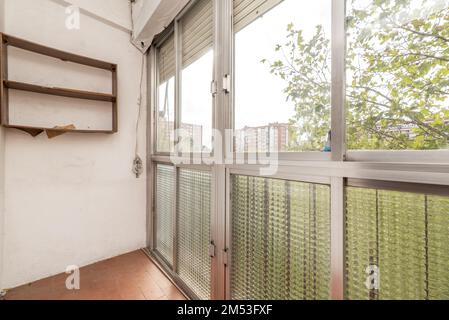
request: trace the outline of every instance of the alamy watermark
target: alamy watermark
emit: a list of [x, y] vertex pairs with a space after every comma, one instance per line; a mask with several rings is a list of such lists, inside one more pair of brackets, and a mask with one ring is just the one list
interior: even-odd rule
[[69, 30], [80, 30], [81, 24], [80, 14], [80, 10], [79, 7], [73, 5], [68, 7], [64, 10], [67, 16], [65, 20], [65, 27]]
[[368, 290], [379, 290], [380, 286], [380, 270], [378, 266], [376, 265], [369, 265], [366, 269], [366, 274], [368, 275], [366, 280], [365, 285]]
[[220, 130], [212, 129], [212, 148], [205, 147], [202, 140], [203, 136], [201, 131], [196, 133], [194, 130], [178, 129], [174, 133], [174, 152], [171, 153], [170, 160], [176, 165], [198, 165], [202, 164], [207, 165], [241, 165], [246, 164], [259, 166], [260, 174], [264, 176], [271, 176], [277, 173], [279, 165], [279, 156], [277, 150], [251, 150], [254, 152], [233, 152], [233, 150], [225, 150], [223, 146], [227, 146], [232, 145], [235, 140], [234, 130], [226, 129], [224, 138]]
[[67, 290], [80, 290], [80, 270], [78, 266], [74, 265], [71, 265], [66, 268], [66, 274], [70, 274], [69, 275], [66, 280], [65, 283]]

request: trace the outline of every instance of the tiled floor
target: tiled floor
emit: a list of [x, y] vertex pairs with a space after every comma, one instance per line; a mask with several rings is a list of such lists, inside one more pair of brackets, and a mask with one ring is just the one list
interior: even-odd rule
[[8, 291], [6, 296], [6, 300], [184, 300], [185, 298], [179, 291], [151, 261], [142, 251], [137, 251], [97, 263], [80, 269], [80, 290], [70, 291], [66, 289], [65, 281], [69, 275], [63, 274], [39, 281]]

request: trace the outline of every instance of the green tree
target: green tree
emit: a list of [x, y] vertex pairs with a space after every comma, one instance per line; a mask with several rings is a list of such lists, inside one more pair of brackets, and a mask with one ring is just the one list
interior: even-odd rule
[[[437, 149], [448, 148], [449, 136], [449, 0], [348, 0], [347, 31], [348, 36], [347, 51], [347, 79], [346, 95], [348, 148], [353, 149], [388, 149], [392, 150], [417, 149]], [[330, 35], [326, 34], [322, 26], [317, 26], [314, 36], [306, 41], [302, 31], [289, 24], [287, 28], [287, 40], [283, 45], [279, 45], [274, 49], [282, 54], [283, 58], [275, 61], [268, 61], [271, 72], [288, 82], [285, 91], [288, 99], [295, 103], [295, 116], [290, 120], [292, 141], [296, 141], [289, 146], [291, 151], [320, 150], [330, 128], [331, 52]]]

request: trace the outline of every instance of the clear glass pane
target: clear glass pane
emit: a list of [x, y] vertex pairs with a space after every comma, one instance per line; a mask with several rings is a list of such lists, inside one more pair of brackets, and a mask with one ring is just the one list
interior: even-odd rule
[[155, 249], [169, 264], [173, 264], [173, 229], [174, 199], [175, 187], [174, 183], [175, 171], [174, 167], [163, 165], [156, 165], [156, 186], [155, 190], [156, 212], [155, 210], [156, 242]]
[[256, 300], [313, 299], [329, 299], [330, 295], [330, 190], [329, 186], [273, 179], [243, 176], [232, 176], [232, 250], [231, 295], [232, 299]]
[[347, 64], [347, 131], [348, 147], [352, 149], [421, 150], [449, 148], [449, 52], [448, 48], [449, 34], [449, 0], [387, 0], [383, 1], [347, 0], [347, 25], [348, 41]]
[[210, 299], [211, 275], [211, 260], [209, 254], [209, 247], [211, 239], [210, 230], [211, 190], [211, 175], [207, 172], [180, 169], [179, 173], [178, 190], [178, 226], [178, 272], [180, 277], [186, 284], [193, 291], [202, 299]]
[[174, 113], [175, 105], [174, 107], [175, 95], [175, 83], [174, 76], [168, 80], [160, 85], [158, 89], [158, 105], [157, 132], [157, 152], [161, 152], [168, 153], [174, 151]]
[[[410, 193], [382, 190], [347, 187], [346, 193], [346, 298], [351, 299], [380, 299], [384, 300], [399, 299], [413, 300], [432, 299], [449, 299], [449, 273], [447, 268], [449, 261], [449, 198]], [[375, 276], [377, 280], [377, 287], [373, 281]], [[377, 276], [373, 272], [373, 266], [376, 270]]]
[[182, 140], [178, 142], [178, 151], [188, 153], [188, 152], [199, 153], [210, 153], [212, 150], [212, 118], [213, 102], [211, 90], [211, 83], [213, 79], [214, 61], [213, 43], [214, 35], [214, 5], [212, 0], [198, 0], [180, 21], [182, 66], [182, 83], [180, 129], [177, 136]]
[[182, 139], [179, 146], [180, 151], [198, 153], [203, 152], [207, 153], [212, 151], [212, 102], [211, 85], [213, 73], [213, 51], [211, 50], [182, 71], [182, 99], [181, 126], [180, 131]]
[[[330, 127], [331, 35], [331, 0], [305, 1], [285, 0], [235, 34], [235, 152], [269, 152], [321, 151], [326, 149]], [[238, 10], [242, 5], [240, 0], [234, 0], [234, 11]]]

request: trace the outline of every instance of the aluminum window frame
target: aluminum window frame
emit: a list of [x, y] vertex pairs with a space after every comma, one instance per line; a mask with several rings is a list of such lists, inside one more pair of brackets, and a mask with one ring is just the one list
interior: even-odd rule
[[[341, 123], [333, 120], [336, 114], [344, 112], [344, 104], [337, 104], [338, 99], [334, 100], [333, 98], [334, 94], [338, 94], [339, 86], [334, 86], [334, 81], [331, 82], [331, 124], [330, 128], [332, 136], [332, 152], [313, 151], [291, 152], [278, 152], [278, 159], [288, 161], [288, 160], [305, 161], [311, 160], [318, 161], [330, 161], [334, 160], [334, 147], [340, 149], [340, 142], [344, 143], [345, 139], [342, 139], [338, 133], [345, 129], [341, 127]], [[229, 128], [235, 132], [235, 68], [235, 35], [234, 24], [232, 20], [230, 34], [232, 46], [231, 61], [232, 68], [230, 73], [231, 77], [232, 92], [230, 95], [231, 100]], [[249, 152], [239, 153], [233, 152], [235, 144], [233, 140], [227, 150], [229, 154], [233, 154], [238, 157], [246, 159], [249, 158], [256, 159], [259, 153], [247, 153]], [[337, 39], [340, 35], [335, 32], [332, 24], [331, 35], [332, 54], [331, 58], [332, 62], [332, 76], [334, 76], [334, 69], [336, 65], [334, 63], [334, 54], [336, 50], [334, 47]], [[332, 0], [332, 23], [336, 17], [334, 15], [340, 8], [342, 0]], [[268, 0], [263, 7], [269, 7], [269, 10], [264, 9], [264, 14], [281, 3], [283, 1], [275, 0]], [[233, 18], [233, 7], [231, 2], [231, 12], [225, 12]], [[344, 147], [342, 150], [337, 150], [337, 152], [345, 153]], [[343, 98], [345, 92], [341, 92]], [[334, 114], [334, 110], [340, 110]], [[345, 59], [346, 52], [343, 58], [341, 59]]]
[[[269, 178], [307, 182], [328, 181], [331, 189], [331, 298], [335, 300], [345, 299], [344, 266], [344, 226], [345, 210], [344, 191], [349, 182], [372, 186], [379, 182], [398, 191], [417, 189], [440, 190], [444, 193], [449, 187], [449, 150], [390, 151], [386, 150], [346, 150], [346, 110], [345, 106], [346, 64], [346, 0], [330, 0], [332, 5], [332, 67], [331, 108], [332, 152], [293, 152], [279, 153], [279, 173]], [[178, 165], [173, 164], [169, 153], [156, 153], [155, 111], [158, 107], [157, 100], [157, 59], [155, 59], [155, 47], [161, 38], [157, 38], [148, 55], [148, 74], [150, 111], [148, 115], [148, 150], [150, 150], [147, 161], [148, 185], [148, 246], [152, 251], [153, 245], [151, 240], [153, 231], [152, 218], [154, 206], [154, 168], [156, 163], [169, 164], [184, 168], [207, 168], [212, 171], [211, 210], [211, 236], [216, 245], [216, 255], [212, 262], [211, 286], [212, 299], [221, 299], [230, 298], [230, 266], [231, 262], [230, 247], [230, 176], [235, 173], [262, 177], [259, 172], [261, 166], [248, 164]], [[212, 128], [221, 130], [234, 128], [235, 56], [233, 21], [233, 0], [214, 0], [214, 73], [213, 77], [218, 89], [213, 101], [213, 111]], [[175, 90], [175, 129], [179, 128], [180, 96], [182, 89], [180, 56], [179, 21], [196, 0], [192, 0], [179, 14], [172, 25], [175, 36], [176, 63]], [[234, 154], [232, 145], [223, 145], [223, 163], [228, 163], [229, 157], [240, 156], [253, 156], [253, 154]], [[231, 91], [225, 93], [222, 89], [224, 76], [231, 76]], [[191, 154], [192, 159], [201, 160], [205, 154]], [[186, 291], [191, 298], [196, 299], [188, 289]]]

